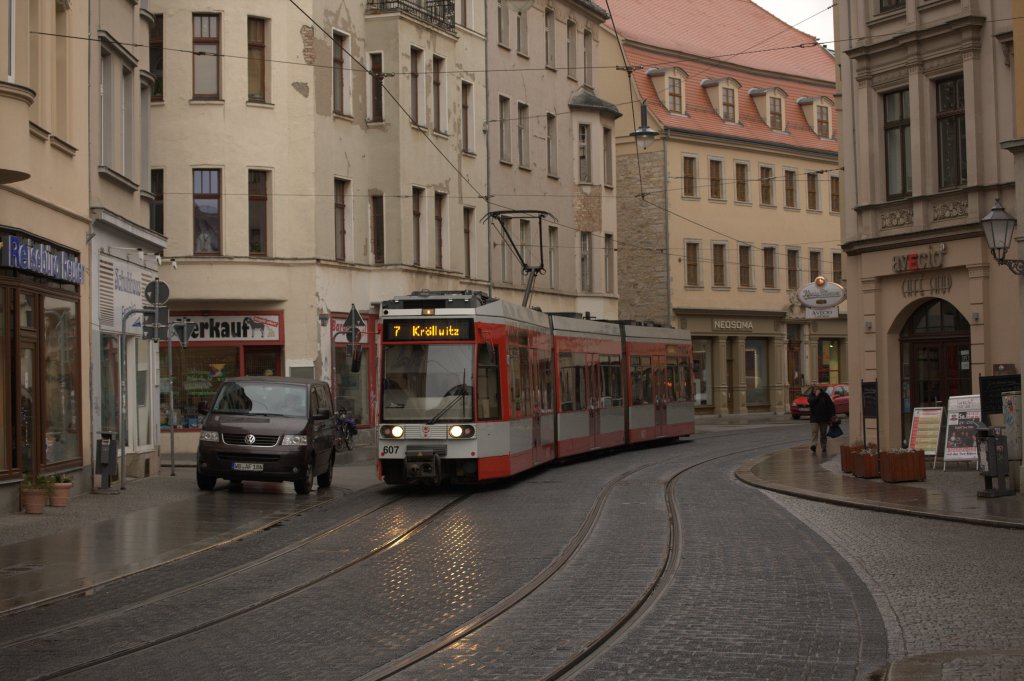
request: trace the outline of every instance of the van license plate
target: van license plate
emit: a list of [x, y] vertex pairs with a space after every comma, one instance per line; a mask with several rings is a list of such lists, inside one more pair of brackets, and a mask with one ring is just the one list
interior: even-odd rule
[[234, 462], [232, 465], [232, 469], [238, 471], [263, 471], [263, 463]]

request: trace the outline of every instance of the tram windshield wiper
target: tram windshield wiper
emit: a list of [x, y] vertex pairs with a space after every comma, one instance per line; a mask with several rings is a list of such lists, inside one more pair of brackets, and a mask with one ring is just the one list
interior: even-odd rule
[[456, 404], [464, 404], [466, 395], [464, 392], [454, 396], [452, 396], [457, 398], [444, 405], [428, 422], [428, 424], [434, 424], [452, 408]]

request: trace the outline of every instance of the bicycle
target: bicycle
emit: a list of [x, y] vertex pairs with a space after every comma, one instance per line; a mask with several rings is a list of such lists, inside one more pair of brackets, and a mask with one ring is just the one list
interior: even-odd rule
[[346, 410], [339, 410], [337, 417], [338, 433], [337, 437], [345, 446], [347, 450], [352, 450], [354, 439], [358, 433], [358, 429], [354, 418], [347, 416]]

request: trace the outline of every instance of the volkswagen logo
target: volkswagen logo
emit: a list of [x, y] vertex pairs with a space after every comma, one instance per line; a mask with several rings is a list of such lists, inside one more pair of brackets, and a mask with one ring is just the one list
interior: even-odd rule
[[256, 439], [256, 437], [252, 434], [247, 434], [244, 439], [245, 443], [249, 445], [251, 445], [255, 443]]

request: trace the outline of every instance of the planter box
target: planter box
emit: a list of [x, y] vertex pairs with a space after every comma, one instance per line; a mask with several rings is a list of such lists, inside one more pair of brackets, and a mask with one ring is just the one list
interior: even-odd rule
[[855, 477], [862, 478], [875, 478], [879, 477], [879, 455], [873, 450], [861, 450], [853, 454], [853, 473]]
[[925, 455], [923, 450], [912, 450], [892, 451], [882, 450], [879, 455], [880, 475], [885, 482], [923, 481], [926, 477]]
[[863, 445], [840, 445], [841, 467], [843, 473], [854, 473], [854, 456], [863, 450]]

